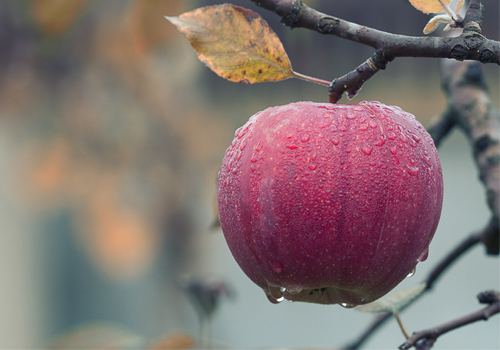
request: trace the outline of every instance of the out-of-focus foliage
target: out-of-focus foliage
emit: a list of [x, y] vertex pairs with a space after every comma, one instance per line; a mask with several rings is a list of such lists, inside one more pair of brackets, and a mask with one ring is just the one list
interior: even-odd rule
[[89, 0], [76, 0], [72, 1], [58, 0], [32, 0], [28, 2], [28, 6], [32, 9], [34, 20], [43, 30], [46, 34], [59, 35], [63, 34], [75, 21], [75, 20], [82, 11], [82, 10]]
[[71, 329], [49, 341], [44, 347], [44, 349], [52, 350], [87, 349], [111, 349], [117, 350], [134, 349], [157, 350], [164, 349], [191, 349], [195, 344], [194, 340], [189, 336], [182, 334], [177, 334], [157, 339], [153, 343], [127, 329], [113, 324], [105, 323], [96, 323], [94, 324], [84, 325]]
[[174, 47], [181, 38], [172, 36], [178, 32], [163, 19], [163, 15], [182, 12], [189, 3], [183, 0], [120, 2], [73, 1], [46, 0], [0, 4], [6, 18], [8, 13], [16, 15], [9, 21], [14, 38], [9, 39], [1, 67], [0, 117], [24, 124], [19, 146], [17, 179], [21, 197], [42, 211], [71, 206], [79, 241], [99, 269], [112, 278], [130, 278], [146, 270], [158, 254], [169, 224], [168, 218], [178, 215], [187, 205], [188, 182], [194, 175], [188, 174], [196, 163], [202, 168], [214, 160], [210, 156], [221, 147], [217, 135], [225, 129], [186, 96], [196, 96], [192, 78], [198, 71], [198, 62]]

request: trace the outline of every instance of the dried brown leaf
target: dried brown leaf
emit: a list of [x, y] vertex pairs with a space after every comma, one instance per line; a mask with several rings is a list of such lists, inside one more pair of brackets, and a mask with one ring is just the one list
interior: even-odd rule
[[251, 83], [278, 81], [296, 76], [292, 69], [291, 64], [281, 42], [276, 34], [258, 14], [250, 10], [227, 4], [215, 6], [208, 6], [184, 13], [177, 17], [164, 17], [176, 26], [178, 30], [186, 36], [198, 55], [199, 59], [220, 76], [232, 82]]

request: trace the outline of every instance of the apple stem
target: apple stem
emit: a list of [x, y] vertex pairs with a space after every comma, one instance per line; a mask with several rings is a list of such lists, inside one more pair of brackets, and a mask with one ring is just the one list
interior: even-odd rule
[[316, 78], [312, 77], [293, 71], [291, 72], [295, 75], [294, 76], [300, 79], [318, 84], [323, 85], [330, 86], [331, 84], [331, 82]]
[[410, 336], [406, 329], [398, 312], [395, 312], [393, 313], [404, 335], [407, 340], [408, 338], [409, 340]]

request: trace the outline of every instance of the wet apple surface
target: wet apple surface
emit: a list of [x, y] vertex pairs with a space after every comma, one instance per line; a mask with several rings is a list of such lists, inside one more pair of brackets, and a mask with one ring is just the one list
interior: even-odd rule
[[417, 263], [426, 259], [430, 242], [437, 228], [441, 211], [443, 192], [442, 172], [437, 152], [430, 136], [414, 116], [400, 109], [377, 102], [363, 102], [351, 105], [305, 102], [269, 108], [252, 116], [246, 124], [236, 131], [234, 140], [226, 152], [219, 175], [218, 203], [221, 226], [230, 249], [236, 261], [249, 278], [264, 290], [270, 301], [278, 302], [284, 299], [327, 304], [340, 304], [346, 307], [368, 303], [386, 294], [414, 270]]

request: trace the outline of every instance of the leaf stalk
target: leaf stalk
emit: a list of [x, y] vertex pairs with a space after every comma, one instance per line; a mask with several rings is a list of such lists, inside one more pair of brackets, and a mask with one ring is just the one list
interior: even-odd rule
[[331, 83], [328, 81], [312, 77], [293, 71], [292, 73], [293, 73], [295, 77], [306, 81], [312, 82], [317, 84], [322, 85], [330, 86]]

